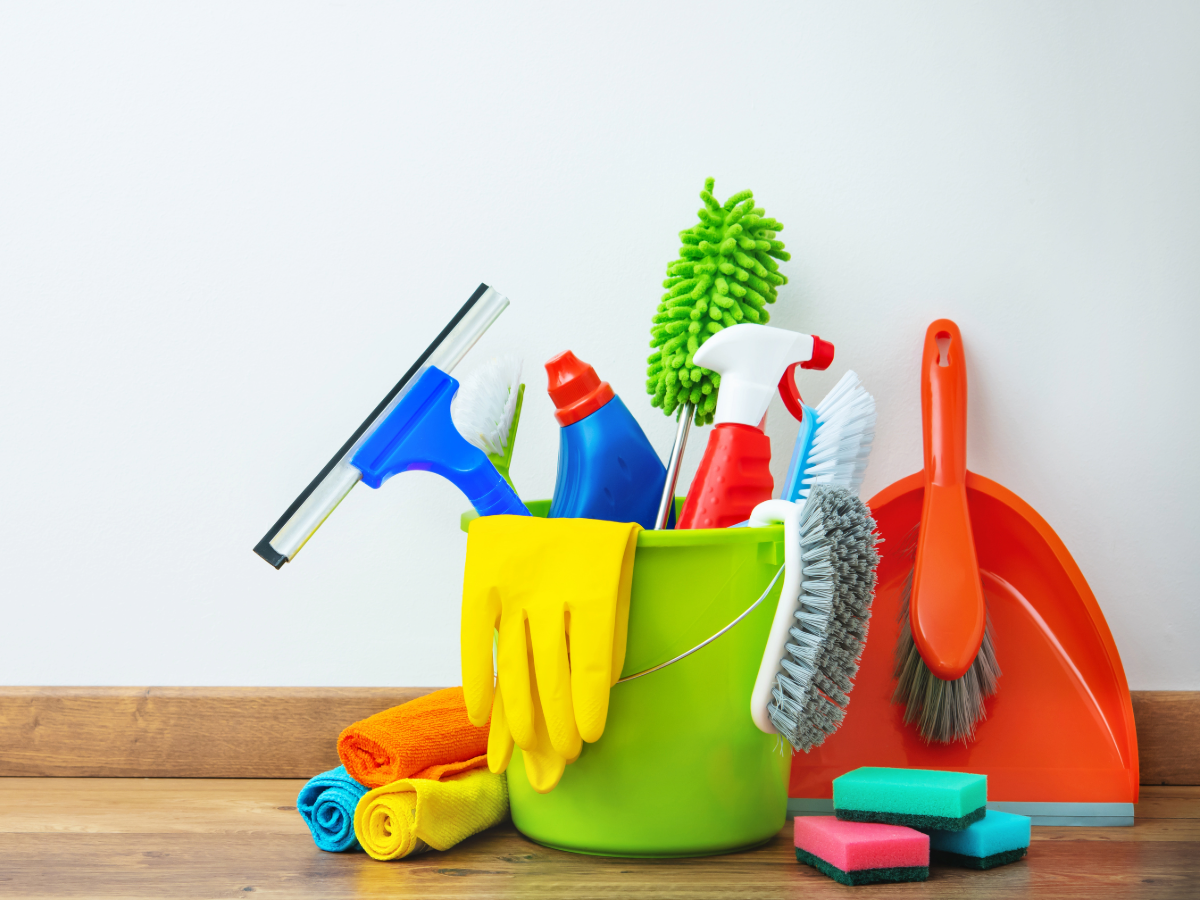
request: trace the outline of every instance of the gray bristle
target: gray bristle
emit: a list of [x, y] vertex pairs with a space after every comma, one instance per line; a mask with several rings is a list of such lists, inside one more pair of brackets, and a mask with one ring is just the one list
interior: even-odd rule
[[977, 724], [986, 717], [984, 700], [996, 693], [1001, 672], [996, 658], [990, 613], [987, 618], [981, 646], [972, 665], [962, 677], [951, 682], [937, 678], [922, 659], [911, 633], [908, 614], [912, 585], [911, 572], [903, 590], [900, 617], [902, 626], [895, 656], [895, 676], [898, 681], [891, 701], [905, 706], [904, 723], [915, 723], [919, 733], [928, 742], [952, 743], [960, 741], [966, 744], [974, 739]]
[[800, 528], [801, 552], [804, 579], [786, 656], [781, 662], [768, 712], [771, 722], [793, 747], [806, 752], [819, 745], [841, 725], [866, 639], [879, 559], [875, 548], [879, 538], [868, 508], [849, 489], [817, 483], [807, 499]]

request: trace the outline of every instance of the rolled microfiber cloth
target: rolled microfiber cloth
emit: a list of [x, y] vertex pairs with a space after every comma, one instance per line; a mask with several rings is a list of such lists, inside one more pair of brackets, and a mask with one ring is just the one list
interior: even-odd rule
[[342, 765], [309, 779], [301, 790], [297, 799], [297, 809], [308, 827], [318, 848], [325, 851], [336, 852], [358, 849], [359, 845], [354, 832], [354, 813], [359, 801], [368, 790], [349, 776]]
[[447, 850], [466, 838], [502, 822], [508, 817], [509, 805], [506, 776], [492, 773], [485, 768], [477, 768], [438, 781], [429, 779], [404, 779], [368, 792], [359, 802], [354, 815], [354, 831], [363, 849], [376, 860], [393, 860], [432, 850]]
[[937, 770], [861, 767], [833, 780], [834, 809], [838, 819], [862, 822], [876, 822], [929, 830], [961, 831], [971, 824], [984, 818], [986, 807], [986, 776]]
[[439, 777], [424, 771], [437, 766], [442, 774], [486, 765], [488, 726], [476, 727], [468, 720], [462, 687], [455, 687], [436, 691], [409, 702], [373, 715], [344, 729], [339, 737], [337, 747], [340, 760], [351, 777], [369, 788], [381, 787], [397, 780], [412, 777]]
[[794, 821], [794, 840], [797, 859], [845, 885], [891, 882], [925, 881], [929, 874], [930, 844], [928, 835], [906, 827], [872, 823], [844, 821], [828, 816], [796, 817]]
[[1031, 819], [1026, 816], [988, 809], [984, 818], [961, 831], [929, 831], [931, 854], [936, 861], [980, 869], [987, 869], [1015, 861], [1023, 857], [1029, 848], [1031, 836]]

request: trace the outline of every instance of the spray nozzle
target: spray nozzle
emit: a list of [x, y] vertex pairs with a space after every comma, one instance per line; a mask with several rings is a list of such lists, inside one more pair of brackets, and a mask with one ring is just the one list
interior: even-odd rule
[[719, 373], [721, 378], [714, 424], [730, 422], [754, 426], [761, 420], [777, 386], [782, 390], [788, 383], [798, 405], [799, 397], [792, 375], [796, 366], [807, 369], [826, 369], [833, 360], [835, 346], [819, 337], [751, 323], [743, 323], [722, 330], [705, 342], [694, 354], [695, 364]]

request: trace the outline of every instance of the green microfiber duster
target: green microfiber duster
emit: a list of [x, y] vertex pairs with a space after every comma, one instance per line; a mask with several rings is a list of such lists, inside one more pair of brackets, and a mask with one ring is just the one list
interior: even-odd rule
[[667, 266], [666, 290], [652, 323], [647, 390], [653, 397], [652, 404], [671, 416], [680, 405], [690, 402], [695, 405], [694, 423], [701, 426], [712, 422], [720, 379], [717, 373], [694, 365], [693, 355], [706, 339], [724, 328], [743, 322], [765, 324], [770, 320], [766, 305], [776, 302], [777, 287], [788, 282], [775, 261], [791, 258], [775, 235], [784, 228], [777, 220], [765, 217], [764, 209], [756, 207], [751, 190], [735, 193], [723, 205], [713, 197], [714, 179], [709, 177], [700, 196], [706, 206], [698, 211], [700, 223], [680, 233], [682, 245], [677, 259]]

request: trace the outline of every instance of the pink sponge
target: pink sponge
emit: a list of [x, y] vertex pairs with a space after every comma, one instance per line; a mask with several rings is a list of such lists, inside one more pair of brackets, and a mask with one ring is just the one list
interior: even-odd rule
[[843, 884], [851, 885], [878, 882], [924, 881], [929, 875], [930, 842], [928, 835], [903, 826], [840, 820], [832, 816], [816, 817], [797, 817], [794, 822], [794, 841], [798, 860], [812, 866]]

